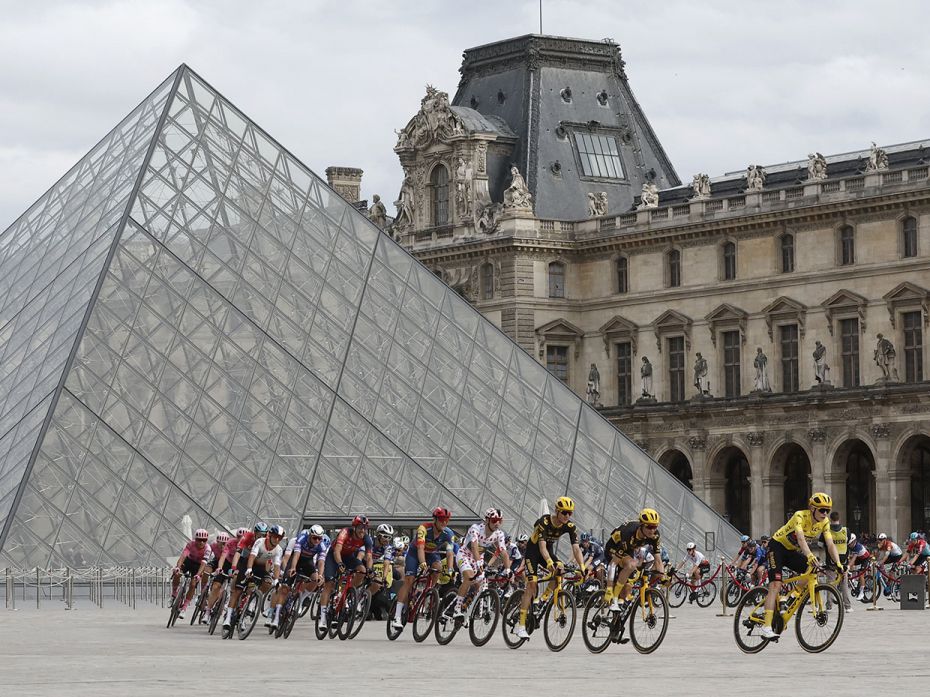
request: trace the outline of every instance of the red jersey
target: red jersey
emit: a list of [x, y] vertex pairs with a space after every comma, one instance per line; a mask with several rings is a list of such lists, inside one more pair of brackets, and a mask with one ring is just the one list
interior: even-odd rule
[[195, 562], [210, 562], [212, 559], [212, 551], [210, 545], [205, 544], [201, 547], [195, 540], [191, 540], [185, 546], [183, 554], [189, 559]]
[[363, 538], [359, 539], [353, 532], [352, 528], [347, 527], [340, 531], [333, 546], [337, 545], [341, 545], [341, 553], [342, 557], [351, 556], [356, 553], [364, 547], [367, 552], [371, 552], [373, 545], [373, 541], [370, 535], [366, 534]]
[[237, 548], [240, 553], [246, 550], [250, 550], [254, 545], [255, 539], [256, 539], [254, 531], [247, 531], [238, 542]]

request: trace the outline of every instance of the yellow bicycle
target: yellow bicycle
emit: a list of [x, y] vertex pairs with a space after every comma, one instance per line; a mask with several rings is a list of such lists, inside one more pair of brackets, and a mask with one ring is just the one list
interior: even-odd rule
[[[822, 569], [815, 567], [786, 581], [778, 600], [778, 606], [774, 615], [772, 628], [779, 636], [794, 615], [796, 634], [799, 644], [805, 651], [816, 653], [824, 651], [836, 640], [842, 627], [845, 611], [835, 583], [823, 583], [818, 579]], [[747, 591], [736, 609], [734, 621], [734, 632], [737, 645], [745, 653], [758, 653], [772, 641], [761, 636], [761, 630], [764, 624], [764, 605], [768, 590], [761, 586]]]

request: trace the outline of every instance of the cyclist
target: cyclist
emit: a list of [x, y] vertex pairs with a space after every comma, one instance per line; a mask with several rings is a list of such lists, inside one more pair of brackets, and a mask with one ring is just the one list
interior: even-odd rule
[[[892, 568], [903, 557], [903, 553], [899, 545], [894, 542], [893, 539], [884, 533], [878, 535], [877, 556], [876, 564], [879, 569], [886, 565]], [[882, 584], [884, 588], [883, 592], [885, 596], [890, 596], [892, 591], [892, 584], [886, 583], [882, 579]]]
[[747, 535], [742, 535], [740, 538], [740, 546], [730, 563], [730, 567], [741, 568], [740, 563], [748, 549], [748, 544], [751, 538]]
[[766, 558], [768, 538], [764, 536], [760, 539], [761, 544], [753, 540], [750, 548], [752, 553], [752, 557], [746, 568], [750, 578], [756, 585], [762, 585], [767, 568]]
[[249, 552], [254, 546], [256, 540], [267, 535], [269, 529], [266, 523], [262, 522], [257, 522], [251, 531], [246, 531], [238, 541], [236, 551], [232, 561], [233, 568], [237, 570], [243, 554], [247, 556]]
[[432, 522], [421, 524], [416, 530], [414, 543], [408, 547], [405, 557], [404, 572], [404, 582], [398, 591], [395, 615], [391, 624], [395, 630], [401, 630], [404, 625], [403, 617], [406, 604], [418, 573], [431, 569], [432, 573], [438, 574], [441, 566], [440, 561], [444, 552], [448, 569], [454, 566], [453, 531], [447, 527], [452, 513], [443, 507], [437, 507], [432, 512]]
[[[233, 588], [223, 625], [227, 628], [231, 627], [233, 609], [237, 606], [242, 593], [252, 576], [262, 582], [259, 585], [264, 586], [269, 574], [268, 566], [271, 565], [273, 570], [273, 581], [276, 583], [280, 574], [280, 569], [283, 550], [279, 544], [284, 536], [285, 530], [279, 525], [274, 525], [269, 528], [264, 523], [256, 524], [256, 530], [260, 525], [266, 528], [266, 534], [256, 539], [251, 549], [245, 554], [237, 553], [238, 561], [236, 569], [236, 582]], [[276, 627], [280, 610], [275, 597], [272, 602], [274, 609], [274, 618], [271, 625]], [[250, 534], [246, 533], [243, 537], [244, 541]]]
[[525, 561], [526, 551], [529, 540], [529, 534], [522, 533], [516, 537], [516, 543], [509, 547], [508, 551], [511, 561], [511, 566], [514, 576], [518, 576], [524, 572], [525, 568]]
[[369, 587], [373, 596], [377, 594], [383, 587], [390, 588], [393, 582], [393, 564], [396, 555], [396, 551], [393, 542], [394, 529], [391, 525], [384, 523], [379, 525], [377, 529], [372, 552], [373, 566], [374, 571], [380, 569], [379, 573], [372, 581]]
[[365, 515], [356, 515], [352, 521], [351, 526], [341, 530], [326, 555], [324, 565], [324, 585], [320, 600], [320, 616], [318, 622], [320, 628], [327, 627], [327, 617], [328, 605], [337, 575], [342, 574], [348, 570], [354, 572], [353, 585], [357, 587], [362, 582], [364, 575], [372, 566], [372, 558], [373, 540], [368, 533], [369, 521]]
[[[225, 549], [231, 538], [227, 532], [222, 531], [217, 534], [214, 542], [210, 543], [211, 553], [211, 560], [205, 565], [203, 582], [206, 582], [208, 578], [212, 576], [213, 580], [208, 597], [215, 600], [213, 591], [216, 584], [216, 578], [225, 579], [225, 571], [228, 571], [228, 566], [224, 571], [220, 563]], [[201, 616], [201, 624], [205, 624], [209, 623], [211, 606], [208, 602], [205, 610]], [[222, 579], [219, 586], [222, 587]]]
[[925, 539], [922, 538], [918, 532], [912, 532], [907, 543], [903, 562], [913, 567], [913, 571], [920, 573], [918, 567], [925, 567], [930, 556], [930, 546]]
[[580, 545], [586, 568], [593, 569], [595, 578], [603, 585], [605, 573], [604, 563], [605, 559], [603, 546], [595, 540], [590, 532], [583, 532], [580, 537]]
[[[865, 545], [859, 540], [855, 534], [850, 534], [847, 544], [847, 574], [857, 573], [861, 571], [870, 564], [873, 558], [871, 553]], [[858, 599], [865, 584], [860, 582], [855, 593], [852, 593], [851, 597]], [[863, 599], [862, 602], [868, 602]]]
[[188, 587], [186, 595], [179, 612], [178, 619], [184, 620], [184, 613], [196, 589], [196, 578], [204, 579], [204, 570], [212, 561], [212, 548], [207, 544], [209, 537], [209, 532], [202, 528], [196, 530], [192, 539], [188, 541], [181, 553], [172, 575], [172, 599], [176, 595], [182, 573], [188, 575], [193, 579]]
[[665, 575], [666, 569], [662, 557], [659, 530], [660, 516], [656, 510], [649, 508], [643, 508], [640, 513], [638, 519], [622, 524], [612, 531], [605, 545], [605, 557], [608, 561], [607, 580], [604, 598], [605, 602], [610, 602], [611, 611], [620, 610], [620, 601], [628, 600], [631, 590], [628, 581], [635, 570], [642, 567], [648, 552], [652, 552], [655, 572]]
[[811, 550], [808, 542], [821, 538], [837, 572], [842, 574], [843, 568], [831, 534], [829, 515], [832, 508], [832, 499], [827, 493], [817, 492], [810, 497], [807, 509], [795, 512], [785, 525], [773, 534], [768, 546], [768, 567], [769, 583], [768, 594], [765, 601], [765, 622], [761, 632], [762, 638], [771, 639], [778, 637], [772, 627], [773, 618], [782, 584], [782, 568], [787, 567], [802, 574], [818, 564], [818, 558]]
[[209, 622], [213, 607], [217, 602], [222, 591], [223, 585], [231, 576], [231, 572], [238, 545], [243, 536], [248, 532], [247, 528], [241, 527], [237, 529], [235, 536], [230, 538], [225, 545], [216, 563], [216, 571], [213, 582], [207, 602], [207, 621]]
[[470, 589], [474, 579], [482, 572], [485, 554], [499, 554], [504, 564], [505, 574], [509, 576], [511, 572], [511, 561], [505, 547], [505, 536], [501, 529], [502, 513], [499, 509], [490, 508], [485, 511], [484, 522], [471, 525], [456, 556], [456, 560], [461, 576], [461, 583], [457, 592], [454, 608], [454, 617], [465, 617], [463, 606], [465, 597]]
[[522, 639], [529, 639], [529, 634], [526, 629], [526, 621], [530, 605], [535, 597], [540, 570], [544, 567], [549, 569], [551, 578], [547, 592], [551, 591], [557, 581], [555, 571], [562, 568], [562, 564], [555, 554], [555, 546], [561, 536], [568, 534], [571, 545], [573, 557], [583, 574], [585, 566], [578, 540], [577, 526], [571, 521], [575, 507], [574, 500], [567, 496], [562, 496], [555, 503], [555, 514], [546, 514], [538, 519], [530, 536], [525, 558], [526, 586], [522, 599], [516, 636]]
[[[694, 542], [689, 542], [686, 546], [686, 554], [684, 560], [679, 565], [679, 569], [685, 565], [690, 565], [689, 575], [691, 584], [695, 586], [699, 585], [702, 577], [709, 572], [710, 567], [710, 563], [701, 552], [698, 551]], [[697, 596], [696, 590], [691, 590], [689, 597], [689, 602], [693, 603]], [[749, 545], [755, 545], [754, 541], [750, 540]]]

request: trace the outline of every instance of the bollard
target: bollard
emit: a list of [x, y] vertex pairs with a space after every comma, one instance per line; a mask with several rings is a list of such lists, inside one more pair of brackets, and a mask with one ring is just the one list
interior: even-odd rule
[[[719, 613], [715, 616], [722, 617], [728, 617], [730, 614], [727, 607], [727, 599], [730, 579], [726, 568], [721, 568], [721, 613]], [[721, 556], [720, 558], [720, 562], [722, 566], [726, 564], [726, 559]]]
[[136, 610], [136, 584], [135, 569], [133, 568], [130, 573], [131, 573], [131, 603], [132, 609]]
[[36, 609], [40, 609], [40, 596], [41, 592], [40, 575], [40, 571], [39, 567], [35, 567], [36, 577]]
[[67, 571], [67, 610], [73, 610], [73, 576], [71, 576], [70, 567]]

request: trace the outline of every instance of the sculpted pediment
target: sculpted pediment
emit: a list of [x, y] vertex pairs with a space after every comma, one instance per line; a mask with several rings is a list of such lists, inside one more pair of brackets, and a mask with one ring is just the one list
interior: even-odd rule
[[883, 296], [888, 310], [892, 327], [896, 328], [897, 313], [902, 310], [921, 310], [923, 318], [923, 324], [926, 326], [930, 317], [930, 310], [928, 310], [928, 300], [930, 300], [930, 291], [910, 282], [902, 282]]
[[780, 296], [762, 310], [766, 321], [769, 339], [773, 341], [773, 336], [774, 326], [780, 321], [789, 320], [798, 325], [800, 339], [803, 338], [805, 330], [805, 320], [807, 307], [803, 304], [791, 298], [784, 296]]
[[631, 344], [632, 355], [637, 355], [637, 338], [639, 327], [631, 321], [618, 315], [616, 315], [598, 329], [602, 335], [607, 356], [610, 357], [610, 350], [611, 344], [621, 340], [628, 340]]
[[716, 346], [718, 329], [729, 327], [735, 327], [739, 329], [741, 341], [745, 342], [746, 331], [745, 331], [748, 314], [743, 310], [728, 303], [723, 303], [705, 317], [709, 324], [712, 345]]
[[421, 101], [421, 108], [402, 130], [397, 132], [398, 140], [394, 150], [422, 148], [436, 141], [446, 143], [452, 138], [465, 135], [465, 125], [461, 118], [452, 110], [447, 93], [438, 90], [431, 85], [427, 85], [426, 94]]
[[860, 332], [865, 333], [866, 326], [865, 311], [868, 302], [865, 297], [849, 290], [841, 289], [832, 295], [822, 303], [828, 323], [828, 329], [831, 335], [834, 333], [834, 319], [838, 314], [849, 313], [855, 313], [859, 320]]
[[657, 350], [661, 352], [662, 337], [671, 334], [682, 334], [685, 338], [686, 350], [690, 350], [691, 340], [691, 333], [692, 319], [674, 310], [667, 310], [654, 320], [652, 325], [657, 342]]

